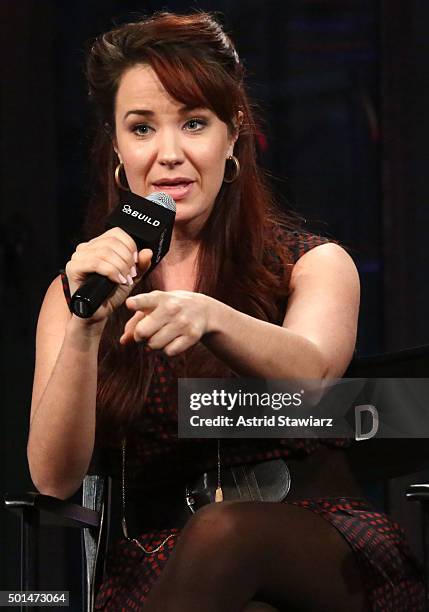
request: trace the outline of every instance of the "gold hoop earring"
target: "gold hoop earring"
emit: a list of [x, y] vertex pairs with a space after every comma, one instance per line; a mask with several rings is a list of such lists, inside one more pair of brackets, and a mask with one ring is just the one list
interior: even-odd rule
[[115, 169], [114, 175], [115, 179], [115, 182], [117, 186], [120, 190], [129, 191], [130, 191], [130, 189], [128, 185], [126, 186], [125, 187], [121, 181], [121, 178], [120, 173], [123, 168], [123, 162], [119, 162]]
[[232, 161], [234, 164], [234, 172], [233, 176], [229, 178], [225, 178], [225, 175], [223, 181], [226, 183], [231, 183], [237, 180], [238, 177], [240, 173], [240, 165], [239, 161], [236, 156], [232, 155], [227, 158], [227, 161]]

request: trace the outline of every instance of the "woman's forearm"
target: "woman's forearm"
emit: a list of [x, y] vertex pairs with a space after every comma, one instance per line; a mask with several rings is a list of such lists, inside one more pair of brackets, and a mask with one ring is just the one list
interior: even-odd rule
[[327, 374], [328, 368], [322, 354], [314, 343], [302, 336], [290, 331], [286, 328], [257, 319], [236, 310], [212, 298], [207, 298], [210, 302], [209, 332], [203, 337], [202, 341], [207, 348], [239, 375], [250, 377], [273, 379], [317, 379], [322, 380]]
[[40, 492], [62, 498], [67, 498], [78, 489], [86, 472], [92, 456], [95, 436], [95, 427], [98, 349], [101, 335], [100, 328], [85, 328], [73, 316], [67, 325], [63, 343], [48, 383], [34, 411], [30, 426], [28, 446], [28, 458], [32, 479]]

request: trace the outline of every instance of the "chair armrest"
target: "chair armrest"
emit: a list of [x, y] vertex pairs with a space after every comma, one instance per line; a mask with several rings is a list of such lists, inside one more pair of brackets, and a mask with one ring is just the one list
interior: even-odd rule
[[406, 492], [406, 498], [411, 501], [418, 501], [422, 503], [426, 503], [429, 502], [429, 483], [422, 483], [420, 484], [413, 484], [409, 486]]
[[18, 514], [27, 513], [39, 513], [41, 524], [56, 525], [67, 527], [90, 528], [97, 528], [100, 523], [100, 514], [94, 510], [87, 508], [66, 500], [62, 500], [35, 492], [28, 492], [15, 495], [9, 493], [5, 495], [4, 503], [6, 508]]

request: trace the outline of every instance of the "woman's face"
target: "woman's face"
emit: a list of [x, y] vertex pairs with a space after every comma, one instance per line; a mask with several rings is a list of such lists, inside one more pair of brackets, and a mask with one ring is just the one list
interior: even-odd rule
[[130, 190], [144, 197], [155, 191], [165, 191], [177, 202], [176, 223], [191, 224], [191, 228], [197, 230], [202, 227], [210, 214], [223, 180], [226, 158], [233, 153], [233, 146], [237, 136], [231, 135], [226, 124], [207, 108], [186, 108], [168, 95], [152, 68], [147, 65], [137, 65], [125, 72], [121, 79], [117, 92], [115, 114], [116, 135], [115, 149], [123, 163]]

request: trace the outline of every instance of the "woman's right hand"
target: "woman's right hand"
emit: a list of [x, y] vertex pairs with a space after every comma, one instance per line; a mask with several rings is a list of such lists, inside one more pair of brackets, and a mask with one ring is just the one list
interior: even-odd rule
[[71, 295], [86, 281], [88, 275], [95, 272], [108, 278], [117, 284], [116, 288], [108, 298], [89, 319], [82, 320], [90, 324], [105, 321], [127, 298], [135, 282], [139, 281], [150, 265], [153, 252], [149, 249], [143, 249], [138, 253], [134, 240], [120, 228], [116, 227], [87, 242], [79, 244], [65, 268], [70, 287]]

